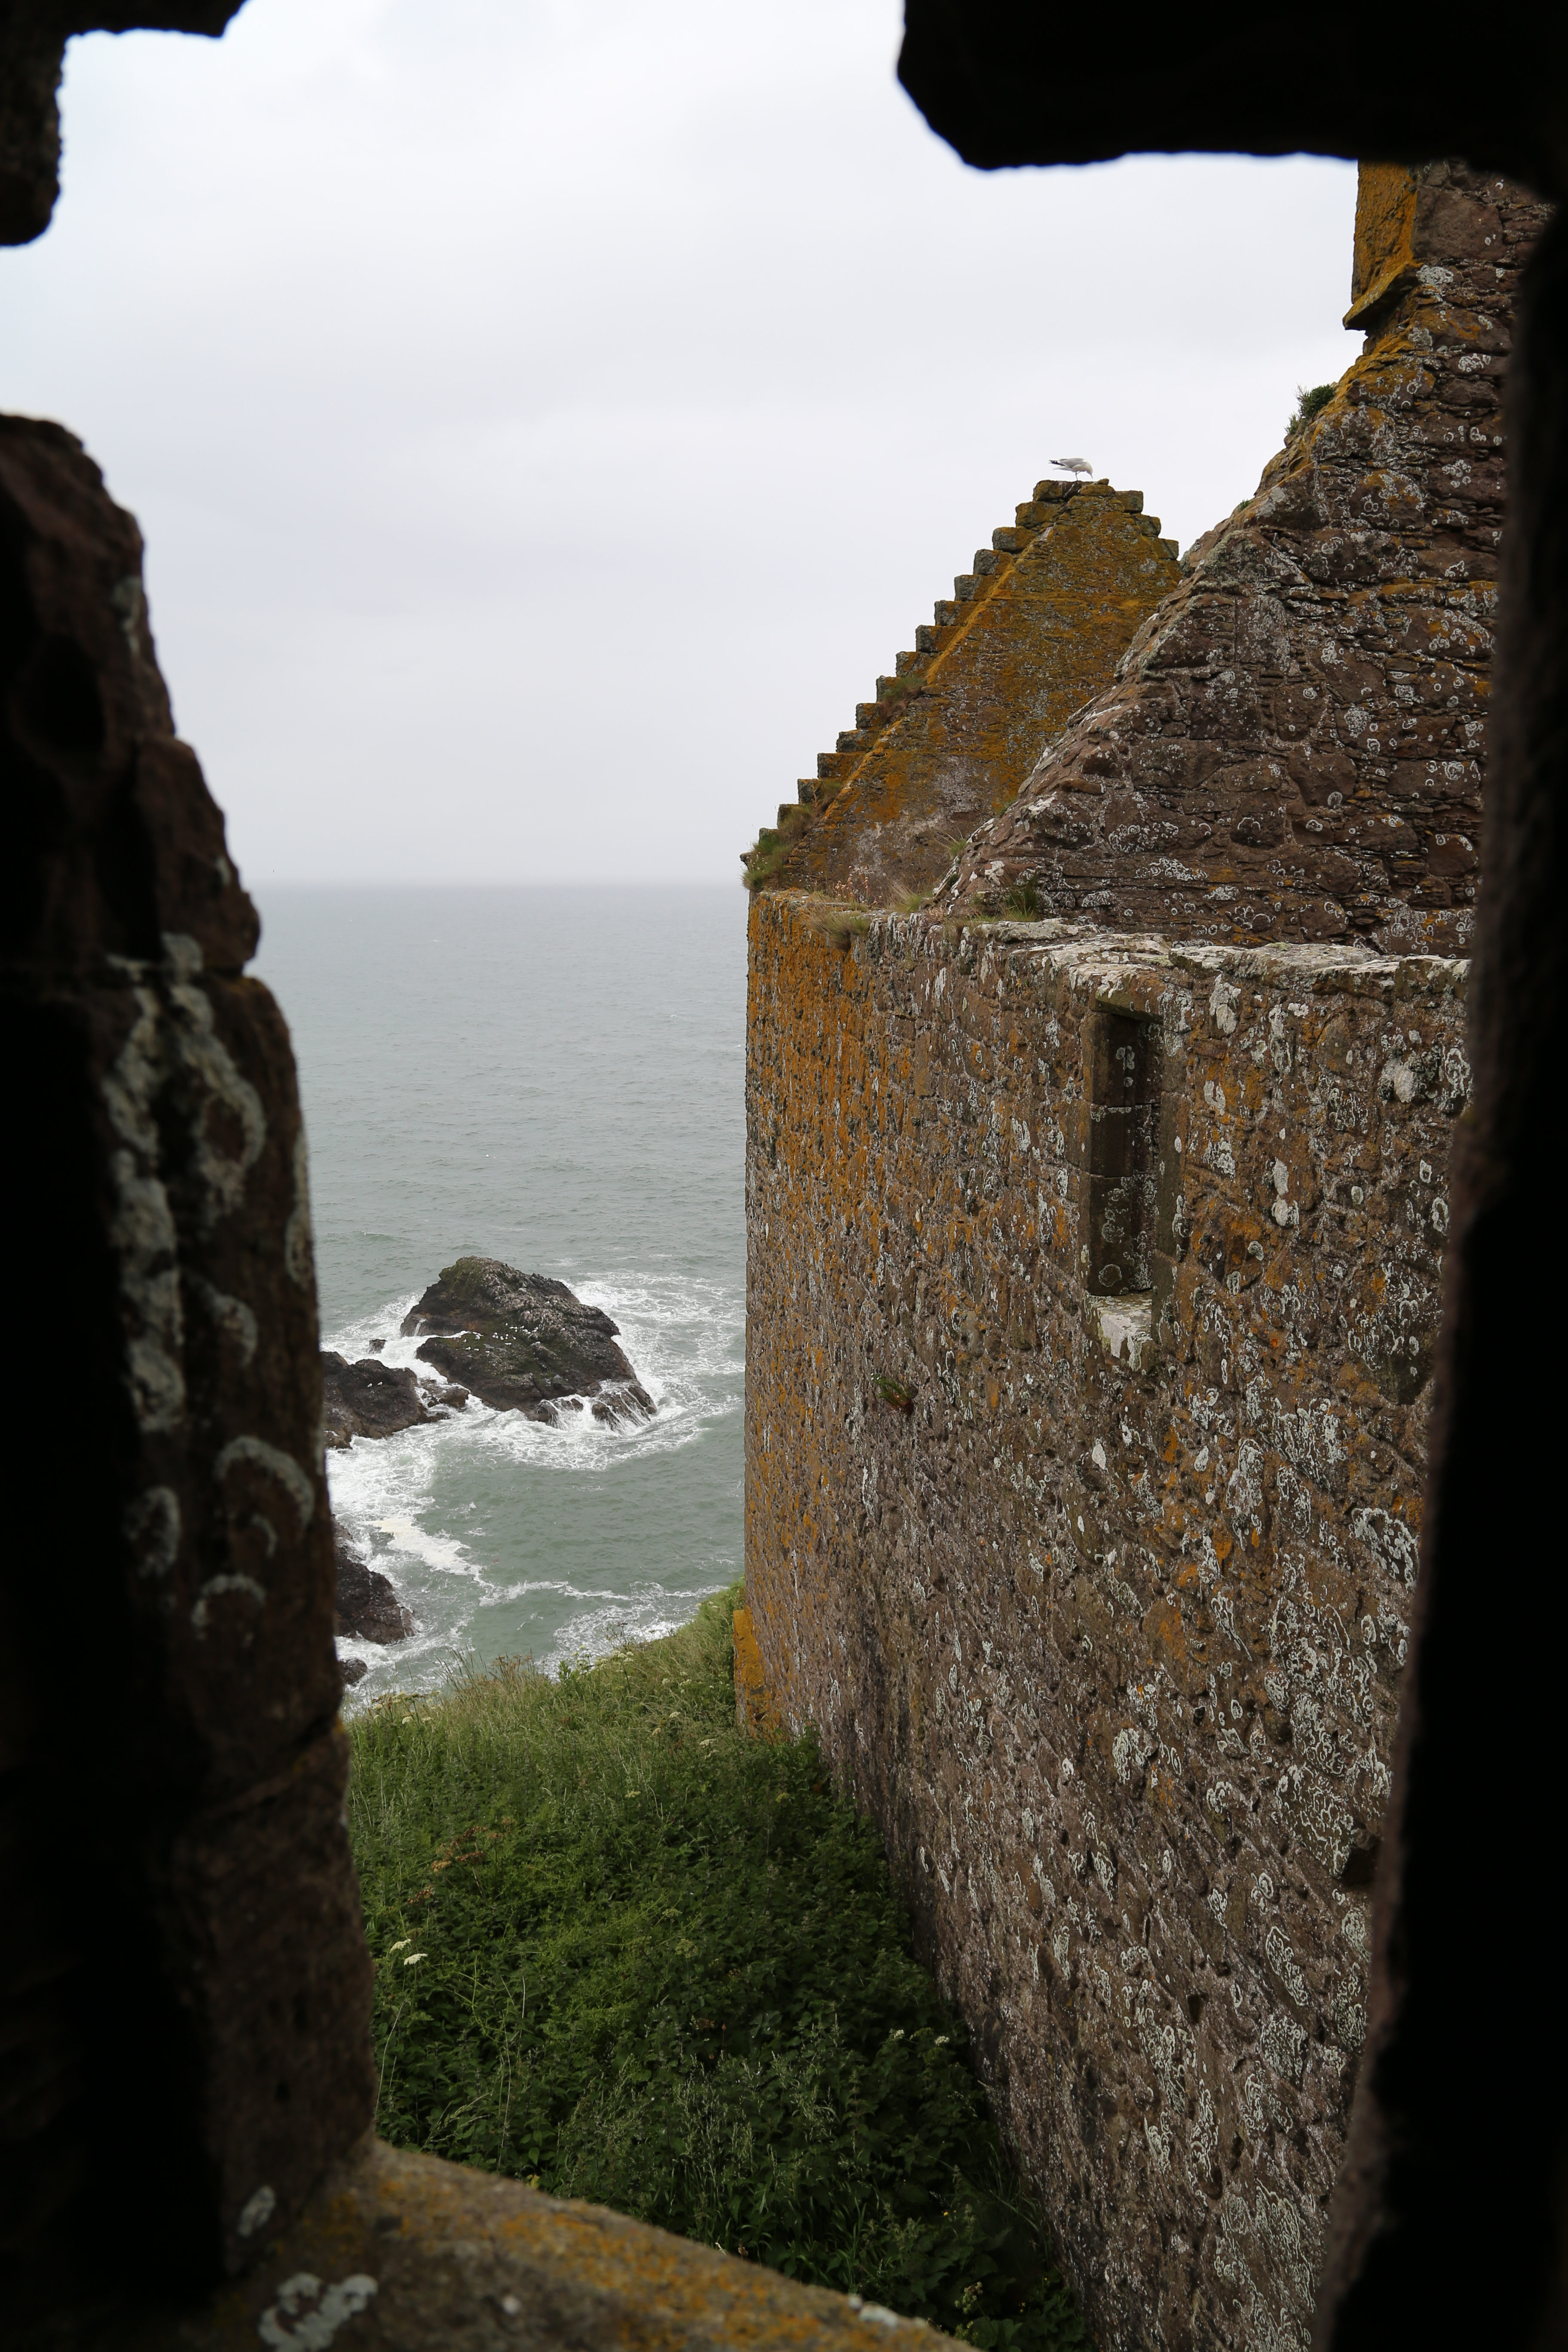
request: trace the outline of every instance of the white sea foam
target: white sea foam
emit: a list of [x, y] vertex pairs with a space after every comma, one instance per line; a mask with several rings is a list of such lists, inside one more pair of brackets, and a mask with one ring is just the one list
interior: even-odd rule
[[[530, 1654], [544, 1670], [675, 1630], [705, 1595], [732, 1581], [739, 1562], [726, 1555], [705, 1560], [673, 1583], [639, 1575], [621, 1586], [596, 1579], [525, 1572], [538, 1547], [539, 1517], [579, 1518], [590, 1486], [630, 1466], [685, 1449], [741, 1411], [744, 1313], [738, 1299], [716, 1284], [672, 1276], [566, 1276], [584, 1303], [600, 1307], [620, 1326], [622, 1346], [658, 1409], [652, 1418], [606, 1424], [587, 1410], [564, 1412], [554, 1427], [486, 1406], [479, 1399], [384, 1440], [359, 1439], [326, 1457], [334, 1514], [354, 1548], [390, 1578], [418, 1628], [412, 1640], [384, 1648], [344, 1639], [342, 1654], [365, 1660], [368, 1673], [351, 1693], [351, 1706], [391, 1689], [432, 1686], [459, 1655]], [[328, 1333], [326, 1344], [353, 1362], [370, 1355], [445, 1384], [399, 1329], [419, 1294], [407, 1294]]]

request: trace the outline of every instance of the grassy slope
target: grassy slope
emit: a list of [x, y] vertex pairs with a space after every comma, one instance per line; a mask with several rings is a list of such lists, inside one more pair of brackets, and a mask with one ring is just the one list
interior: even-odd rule
[[395, 2143], [538, 2181], [961, 2331], [974, 2344], [1038, 2351], [1088, 2342], [1014, 2188], [965, 2054], [963, 2028], [914, 1959], [878, 1837], [829, 1790], [813, 1745], [762, 1747], [734, 1728], [728, 1594], [678, 1634], [552, 1681], [517, 1668], [468, 1680], [437, 1699], [384, 1701], [354, 1720], [351, 1819], [375, 1973], [381, 2132]]

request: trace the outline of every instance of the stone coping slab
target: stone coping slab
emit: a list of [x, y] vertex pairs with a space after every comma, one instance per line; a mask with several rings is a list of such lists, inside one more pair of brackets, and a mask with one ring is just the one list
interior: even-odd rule
[[374, 2352], [500, 2352], [502, 2347], [567, 2346], [579, 2352], [884, 2352], [899, 2342], [941, 2348], [952, 2340], [928, 2326], [582, 2202], [559, 2200], [509, 2179], [392, 2147], [370, 2136], [321, 2181], [300, 2220], [280, 2235], [246, 2279], [225, 2288], [197, 2314], [156, 2316], [99, 2313], [68, 2335], [49, 2334], [51, 2347], [113, 2347], [118, 2352], [255, 2352], [255, 2347]]

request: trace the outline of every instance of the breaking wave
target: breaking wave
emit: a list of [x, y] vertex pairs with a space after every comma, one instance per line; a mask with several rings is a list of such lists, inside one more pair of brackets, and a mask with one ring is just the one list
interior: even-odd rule
[[[367, 1665], [347, 1703], [359, 1706], [388, 1691], [435, 1687], [460, 1657], [526, 1656], [546, 1670], [672, 1631], [738, 1575], [739, 1424], [743, 1395], [744, 1299], [716, 1283], [675, 1275], [562, 1273], [584, 1303], [603, 1307], [620, 1327], [622, 1346], [658, 1408], [652, 1420], [609, 1427], [588, 1412], [564, 1414], [555, 1427], [490, 1409], [475, 1397], [447, 1417], [326, 1455], [334, 1517], [355, 1550], [390, 1578], [416, 1621], [414, 1637], [387, 1648], [345, 1637], [339, 1652]], [[324, 1343], [352, 1361], [370, 1354], [437, 1378], [398, 1328], [419, 1295], [416, 1289], [324, 1334]], [[736, 1550], [713, 1549], [712, 1532], [726, 1524], [736, 1527]], [[673, 1457], [704, 1447], [711, 1465], [683, 1463], [675, 1476]]]

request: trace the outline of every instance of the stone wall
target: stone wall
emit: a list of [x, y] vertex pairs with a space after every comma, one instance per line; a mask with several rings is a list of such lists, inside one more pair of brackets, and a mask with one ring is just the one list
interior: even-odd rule
[[321, 1387], [304, 1136], [288, 1033], [268, 990], [243, 973], [258, 930], [194, 752], [174, 735], [142, 590], [141, 536], [75, 438], [54, 424], [0, 417], [0, 749], [12, 828], [0, 971], [12, 1056], [13, 1308], [26, 1366], [10, 1401], [12, 1519], [0, 1585], [0, 1811], [9, 1931], [2, 1987], [5, 2254], [30, 2263], [33, 2284], [5, 2306], [25, 2335], [27, 2300], [152, 2278], [188, 2292], [253, 2258], [263, 2224], [286, 2219], [373, 2116], [369, 1970], [342, 1804], [348, 1761], [332, 1640], [332, 1542], [321, 1445]]
[[942, 894], [950, 907], [1003, 911], [1009, 892], [1032, 884], [1046, 911], [1219, 940], [1367, 939], [1390, 952], [1464, 952], [1471, 937], [1504, 485], [1502, 384], [1520, 275], [1548, 210], [1522, 188], [1453, 163], [1363, 171], [1350, 323], [1366, 329], [1366, 348], [1323, 408], [1266, 467], [1258, 493], [1185, 554], [1183, 584], [1142, 627], [1108, 688], [1046, 749], [1014, 807], [980, 830]]
[[973, 2025], [983, 2070], [1105, 2344], [1303, 2345], [1363, 2031], [1368, 1913], [1415, 1564], [1451, 1122], [1467, 1097], [1463, 962], [1310, 944], [1248, 951], [1049, 922], [963, 927], [882, 914], [848, 926], [806, 897], [765, 894], [752, 904], [748, 1084], [747, 1595], [773, 1699], [794, 1727], [815, 1723], [837, 1772], [882, 1826], [926, 1951]]
[[1137, 491], [1115, 492], [1108, 482], [1039, 481], [1009, 526], [999, 528], [915, 635], [915, 647], [897, 655], [894, 674], [878, 678], [876, 700], [857, 706], [855, 729], [839, 733], [835, 751], [818, 755], [816, 778], [800, 782], [797, 804], [780, 806], [777, 824], [746, 856], [752, 885], [816, 888], [879, 905], [929, 889], [952, 863], [965, 835], [1012, 801], [1044, 746], [1079, 708], [1106, 685], [1140, 625], [1177, 583], [1176, 551]]

